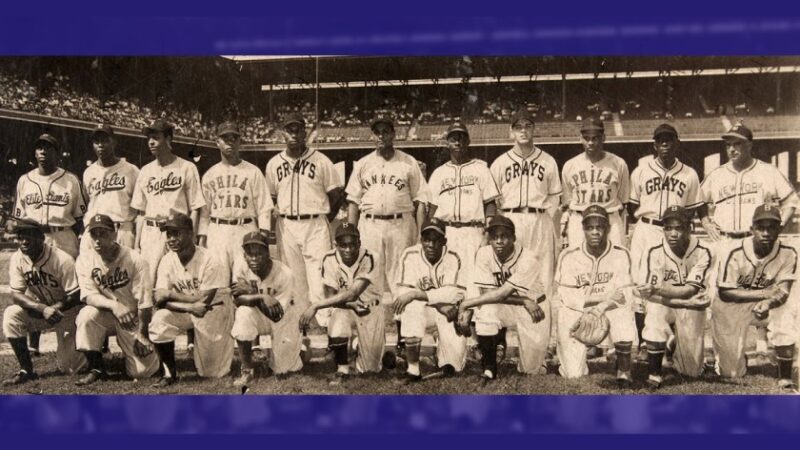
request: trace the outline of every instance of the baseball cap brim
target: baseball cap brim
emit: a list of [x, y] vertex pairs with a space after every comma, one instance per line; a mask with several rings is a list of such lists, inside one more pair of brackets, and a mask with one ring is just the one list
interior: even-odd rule
[[609, 222], [609, 220], [608, 216], [598, 212], [592, 212], [582, 217], [582, 223], [586, 222], [587, 221], [591, 218], [600, 218], [607, 222]]
[[445, 232], [439, 227], [435, 225], [429, 225], [427, 226], [422, 228], [420, 234], [424, 234], [427, 231], [434, 231], [441, 235], [441, 236], [445, 236]]
[[749, 142], [750, 140], [749, 138], [741, 134], [733, 132], [727, 132], [722, 135], [722, 139], [724, 140], [729, 139], [734, 139], [738, 140], [747, 141]]
[[258, 245], [264, 247], [268, 249], [269, 247], [268, 243], [258, 239], [251, 239], [243, 242], [242, 247], [246, 247], [248, 245]]
[[86, 228], [86, 232], [88, 232], [94, 229], [101, 229], [99, 228], [105, 229], [110, 231], [114, 231], [114, 227], [102, 222], [91, 222]]

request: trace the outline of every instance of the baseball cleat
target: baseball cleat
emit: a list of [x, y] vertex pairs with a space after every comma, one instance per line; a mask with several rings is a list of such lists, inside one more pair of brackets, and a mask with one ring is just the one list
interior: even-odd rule
[[405, 372], [403, 376], [398, 380], [398, 383], [405, 386], [415, 384], [421, 382], [424, 378], [420, 375], [415, 375]]
[[660, 389], [663, 380], [659, 377], [649, 376], [646, 382], [648, 389], [652, 390], [653, 391]]
[[328, 384], [331, 386], [339, 386], [345, 384], [350, 377], [349, 373], [340, 372], [336, 372], [331, 378]]
[[624, 378], [617, 378], [616, 381], [617, 387], [620, 389], [631, 389], [632, 387], [632, 382], [630, 379]]
[[386, 351], [382, 358], [382, 366], [384, 369], [391, 370], [395, 369], [397, 365], [397, 358], [396, 354], [392, 351]]
[[481, 383], [482, 387], [485, 387], [493, 382], [495, 378], [494, 374], [489, 370], [485, 370], [481, 375]]
[[796, 387], [791, 379], [783, 379], [783, 378], [778, 380], [777, 384], [778, 388], [782, 389], [783, 390], [796, 393], [797, 391], [797, 387]]
[[30, 353], [31, 357], [37, 357], [41, 356], [41, 353], [38, 347], [28, 347], [29, 355]]
[[161, 377], [160, 379], [151, 385], [151, 387], [160, 389], [168, 387], [176, 383], [177, 381], [175, 377]]
[[244, 387], [251, 383], [251, 382], [255, 380], [255, 369], [249, 370], [242, 370], [241, 374], [238, 378], [234, 380], [233, 385], [240, 387]]
[[93, 384], [96, 382], [103, 380], [107, 378], [107, 374], [105, 372], [97, 370], [91, 370], [91, 371], [74, 383], [77, 386], [85, 386]]
[[19, 372], [12, 377], [3, 381], [3, 386], [10, 386], [23, 384], [34, 380], [38, 379], [38, 375], [34, 372], [30, 373], [24, 370], [20, 370]]

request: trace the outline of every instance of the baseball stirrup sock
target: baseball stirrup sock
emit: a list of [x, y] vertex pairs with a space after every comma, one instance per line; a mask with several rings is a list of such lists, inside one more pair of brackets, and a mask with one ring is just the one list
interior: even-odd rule
[[26, 337], [20, 338], [9, 338], [8, 340], [20, 365], [20, 368], [30, 374], [33, 373], [33, 366], [31, 356], [28, 347]]
[[478, 336], [478, 344], [481, 351], [481, 363], [482, 369], [491, 371], [495, 377], [497, 373], [497, 347], [496, 349], [497, 335], [493, 336]]
[[175, 346], [174, 341], [172, 342], [155, 344], [158, 353], [163, 365], [165, 377], [176, 377], [177, 373], [175, 355]]
[[349, 340], [346, 336], [342, 338], [329, 338], [329, 346], [334, 354], [334, 359], [337, 365], [339, 366], [348, 364], [348, 344]]
[[645, 313], [635, 312], [635, 322], [637, 330], [638, 340], [640, 348], [645, 341], [643, 337], [643, 330], [645, 326]]
[[660, 375], [662, 371], [662, 365], [665, 352], [665, 343], [658, 343], [647, 341], [648, 367], [648, 373], [651, 375]]
[[791, 379], [792, 373], [792, 368], [794, 353], [794, 344], [789, 346], [776, 346], [775, 350], [776, 352], [776, 357], [778, 364], [778, 379]]
[[632, 342], [625, 342], [623, 343], [615, 343], [614, 346], [617, 356], [617, 370], [620, 372], [624, 372], [628, 373], [631, 369], [631, 354]]
[[104, 372], [104, 364], [102, 354], [100, 351], [86, 351], [84, 353], [88, 363], [88, 368], [93, 371]]

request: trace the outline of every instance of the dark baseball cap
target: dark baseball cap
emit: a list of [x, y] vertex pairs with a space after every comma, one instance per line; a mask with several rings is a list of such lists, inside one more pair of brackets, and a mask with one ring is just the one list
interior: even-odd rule
[[678, 138], [678, 133], [674, 127], [668, 124], [664, 123], [655, 128], [653, 135], [653, 138], [656, 139], [659, 135], [666, 134], [670, 134]]
[[456, 133], [464, 133], [469, 138], [469, 133], [467, 127], [462, 123], [457, 121], [450, 125], [447, 130], [445, 135], [445, 139], [449, 138], [451, 134]]
[[502, 227], [509, 229], [515, 234], [515, 226], [513, 222], [508, 218], [504, 216], [500, 215], [496, 215], [491, 218], [487, 227], [486, 228], [487, 232], [493, 228]]
[[343, 221], [337, 227], [334, 234], [335, 240], [339, 240], [341, 237], [348, 236], [353, 236], [360, 239], [360, 234], [357, 227], [349, 222]]
[[722, 139], [731, 138], [753, 142], [753, 134], [751, 130], [742, 124], [740, 123], [733, 126], [732, 128], [722, 135]]
[[218, 125], [216, 132], [217, 136], [223, 136], [232, 134], [238, 136], [242, 136], [239, 130], [239, 126], [234, 122], [226, 121]]
[[171, 228], [174, 229], [186, 229], [193, 230], [193, 224], [192, 220], [188, 215], [181, 213], [171, 213], [163, 224], [159, 228], [163, 231]]
[[388, 124], [394, 131], [394, 124], [392, 120], [388, 117], [384, 116], [378, 116], [371, 121], [370, 125], [370, 129], [374, 132], [375, 128], [378, 124], [383, 123]]
[[512, 127], [522, 120], [526, 120], [534, 124], [535, 124], [534, 119], [525, 107], [516, 111], [512, 117], [511, 124]]
[[12, 233], [19, 235], [25, 234], [28, 235], [34, 235], [43, 236], [44, 233], [40, 224], [30, 219], [24, 218], [20, 219], [16, 219], [13, 224]]
[[688, 210], [680, 206], [676, 205], [672, 205], [663, 213], [661, 219], [663, 223], [670, 219], [676, 219], [685, 224], [691, 222], [691, 215]]
[[423, 223], [420, 234], [424, 234], [426, 231], [430, 230], [435, 231], [444, 237], [446, 235], [445, 230], [445, 226], [440, 220], [436, 219], [426, 219]]
[[598, 118], [591, 117], [584, 120], [581, 125], [580, 131], [582, 134], [587, 133], [593, 133], [600, 132], [604, 133], [604, 125], [603, 121]]
[[145, 136], [149, 136], [151, 134], [160, 132], [166, 134], [172, 134], [174, 131], [174, 126], [170, 123], [162, 119], [157, 119], [148, 126], [143, 128], [142, 132]]
[[766, 204], [762, 204], [755, 209], [752, 221], [754, 223], [761, 220], [773, 220], [781, 223], [781, 215], [779, 207], [774, 205]]
[[90, 219], [86, 229], [87, 232], [93, 229], [101, 228], [113, 231], [115, 230], [115, 225], [113, 221], [109, 216], [102, 214], [97, 214]]
[[112, 137], [114, 136], [114, 130], [110, 125], [106, 124], [98, 124], [93, 130], [91, 135], [93, 139], [96, 135], [103, 134]]
[[301, 114], [297, 113], [291, 113], [284, 117], [282, 124], [282, 128], [286, 128], [290, 125], [294, 124], [298, 124], [304, 127], [307, 125], [304, 118]]
[[35, 142], [37, 146], [40, 142], [44, 142], [48, 143], [58, 150], [59, 146], [59, 143], [57, 139], [51, 135], [46, 133], [40, 135]]
[[608, 223], [609, 221], [609, 217], [607, 211], [602, 207], [598, 205], [589, 205], [582, 213], [582, 223], [587, 221], [590, 218], [595, 217], [599, 217], [603, 219]]
[[243, 237], [242, 246], [243, 247], [251, 244], [260, 245], [268, 249], [269, 249], [269, 239], [267, 235], [259, 231], [253, 231], [248, 233]]

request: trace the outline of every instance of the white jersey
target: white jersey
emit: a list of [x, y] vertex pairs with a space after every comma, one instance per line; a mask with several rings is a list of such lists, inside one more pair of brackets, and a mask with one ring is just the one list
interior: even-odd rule
[[431, 195], [431, 204], [437, 207], [434, 217], [447, 222], [471, 222], [478, 221], [482, 223], [485, 222], [484, 205], [497, 199], [500, 194], [486, 163], [482, 160], [475, 159], [460, 165], [448, 162], [436, 169], [431, 176], [428, 182]]
[[631, 259], [629, 253], [625, 248], [608, 242], [606, 250], [597, 258], [588, 253], [585, 242], [579, 246], [572, 247], [562, 252], [559, 257], [556, 269], [555, 278], [562, 303], [567, 307], [580, 312], [586, 307], [593, 306], [603, 301], [608, 300], [610, 295], [632, 285], [631, 266]]
[[203, 217], [200, 222], [207, 222], [209, 217], [213, 218], [230, 220], [250, 218], [257, 221], [258, 227], [265, 230], [270, 229], [270, 216], [274, 205], [264, 177], [259, 169], [255, 165], [243, 160], [238, 165], [233, 166], [220, 162], [211, 167], [202, 177], [202, 189], [208, 208], [204, 209]]
[[17, 184], [14, 217], [31, 219], [42, 225], [64, 227], [70, 227], [83, 217], [86, 211], [86, 204], [81, 185], [77, 177], [73, 174], [61, 168], [57, 168], [55, 172], [46, 176], [39, 174], [37, 168], [20, 177]]
[[428, 297], [428, 304], [432, 305], [440, 303], [454, 303], [465, 290], [461, 260], [459, 256], [445, 247], [439, 261], [432, 264], [425, 258], [421, 243], [417, 244], [404, 251], [400, 259], [400, 266], [395, 281], [399, 295], [412, 290], [418, 290], [425, 291]]
[[567, 204], [571, 210], [581, 212], [590, 205], [596, 204], [604, 208], [610, 213], [620, 211], [630, 198], [630, 184], [628, 168], [624, 160], [618, 156], [606, 151], [602, 159], [594, 163], [587, 157], [585, 152], [578, 155], [566, 162], [562, 170], [563, 188], [563, 204]]
[[517, 295], [535, 300], [546, 292], [539, 280], [539, 272], [536, 261], [530, 251], [515, 243], [514, 251], [509, 259], [504, 262], [498, 260], [491, 246], [487, 245], [480, 248], [476, 255], [473, 283], [477, 288], [484, 288], [495, 289], [507, 285], [511, 286], [515, 290]]
[[550, 155], [537, 147], [527, 158], [523, 158], [512, 149], [498, 156], [491, 165], [491, 173], [501, 193], [500, 206], [505, 209], [524, 207], [547, 209], [558, 206], [562, 192], [562, 188], [555, 159]]
[[636, 218], [644, 217], [655, 220], [660, 220], [662, 214], [670, 206], [677, 205], [689, 209], [695, 208], [701, 205], [702, 201], [699, 196], [699, 179], [695, 170], [676, 159], [671, 168], [665, 168], [661, 165], [659, 160], [654, 158], [640, 164], [635, 168], [631, 176], [631, 189], [629, 202], [638, 206], [635, 213]]
[[780, 240], [776, 240], [772, 251], [763, 258], [759, 259], [754, 252], [753, 243], [753, 237], [740, 240], [727, 251], [720, 259], [721, 264], [717, 284], [718, 288], [726, 288], [763, 289], [787, 281], [796, 282], [797, 254], [794, 248], [782, 244]]
[[797, 196], [792, 185], [775, 166], [754, 158], [752, 165], [741, 172], [737, 172], [730, 162], [718, 167], [706, 176], [701, 185], [701, 200], [713, 207], [713, 214], [714, 220], [724, 232], [741, 232], [749, 230], [754, 212], [757, 207], [765, 203], [780, 204], [780, 206], [797, 206], [798, 200]]
[[147, 164], [142, 168], [136, 183], [131, 205], [135, 209], [142, 211], [145, 217], [153, 219], [163, 219], [170, 215], [171, 210], [189, 215], [195, 210], [202, 207], [206, 204], [202, 193], [198, 171], [195, 165], [177, 156], [173, 162], [165, 166], [160, 166], [157, 159]]
[[155, 285], [156, 289], [165, 289], [188, 295], [198, 295], [203, 291], [228, 287], [227, 271], [214, 259], [210, 250], [197, 246], [191, 260], [184, 266], [176, 252], [171, 251], [163, 256], [158, 266], [157, 279]]
[[428, 189], [427, 184], [416, 159], [404, 152], [396, 149], [391, 159], [386, 160], [375, 151], [356, 162], [346, 188], [347, 200], [358, 205], [362, 213], [382, 215], [414, 212], [414, 202], [421, 202], [426, 203], [428, 199]]
[[360, 299], [362, 302], [369, 305], [378, 304], [382, 295], [376, 286], [379, 275], [376, 265], [376, 258], [369, 251], [362, 247], [356, 260], [352, 266], [348, 266], [343, 263], [338, 253], [335, 249], [329, 252], [323, 257], [321, 273], [322, 273], [322, 284], [340, 292], [352, 288], [356, 280], [364, 280], [368, 282], [368, 286], [365, 291], [361, 294]]
[[108, 298], [113, 298], [134, 310], [143, 309], [152, 307], [152, 296], [148, 265], [138, 253], [121, 245], [118, 256], [110, 263], [106, 263], [98, 253], [92, 249], [81, 252], [76, 262], [76, 273], [81, 292], [81, 298], [85, 299], [90, 295], [102, 295]]
[[267, 188], [270, 194], [277, 199], [276, 205], [278, 213], [282, 215], [311, 215], [328, 214], [331, 208], [327, 193], [344, 186], [342, 181], [329, 158], [320, 152], [309, 148], [299, 159], [291, 158], [285, 150], [268, 161], [265, 172]]
[[294, 274], [284, 263], [271, 258], [271, 270], [263, 280], [258, 275], [251, 271], [246, 262], [243, 258], [238, 258], [234, 265], [233, 276], [234, 281], [244, 280], [254, 288], [257, 289], [259, 294], [266, 294], [276, 299], [285, 310], [291, 303], [293, 299]]
[[666, 241], [649, 249], [638, 275], [638, 282], [641, 284], [682, 286], [687, 285], [693, 285], [699, 288], [698, 296], [704, 295], [709, 282], [710, 270], [712, 263], [712, 257], [710, 249], [700, 244], [698, 238], [690, 237], [689, 244], [683, 258], [675, 255]]
[[120, 158], [117, 163], [109, 167], [102, 166], [99, 161], [95, 161], [83, 172], [83, 183], [88, 196], [88, 210], [84, 220], [86, 224], [91, 217], [99, 214], [108, 215], [114, 222], [131, 222], [137, 217], [136, 211], [131, 208], [131, 202], [136, 182], [140, 171], [136, 166]]
[[49, 245], [44, 245], [42, 253], [34, 262], [19, 250], [13, 253], [9, 261], [9, 286], [12, 291], [23, 294], [43, 304], [52, 305], [65, 300], [68, 295], [75, 293], [79, 289], [75, 271], [75, 261], [71, 256], [63, 251]]

